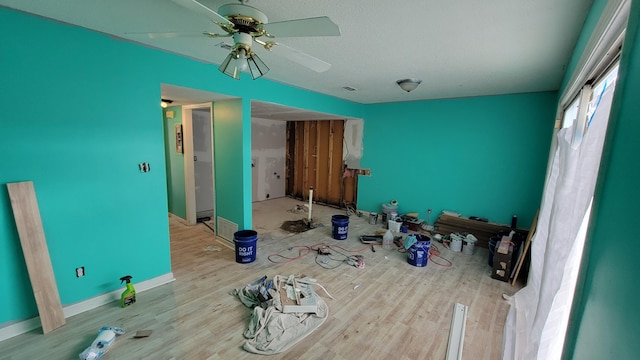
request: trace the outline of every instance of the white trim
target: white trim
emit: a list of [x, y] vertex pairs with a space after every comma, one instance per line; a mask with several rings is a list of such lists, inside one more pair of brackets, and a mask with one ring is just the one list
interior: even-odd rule
[[462, 360], [462, 354], [464, 337], [468, 307], [463, 304], [458, 303], [454, 304], [451, 324], [447, 350], [445, 360], [451, 360], [453, 359]]
[[[211, 132], [210, 134], [211, 142], [212, 160], [212, 164], [211, 168], [212, 172], [212, 183], [213, 205], [211, 219], [217, 219], [216, 198], [216, 183], [215, 178], [216, 180], [215, 167], [215, 137], [213, 113], [213, 107], [211, 103], [208, 104], [209, 109], [210, 119], [210, 128]], [[216, 235], [218, 231], [216, 226], [214, 226], [214, 230], [213, 231]]]
[[[192, 110], [205, 108], [209, 109], [211, 125], [212, 157], [212, 161], [213, 181], [212, 185], [213, 189], [213, 210], [212, 219], [216, 219], [216, 203], [215, 199], [216, 195], [215, 188], [215, 159], [213, 121], [213, 107], [211, 103], [199, 103], [201, 104], [186, 105], [182, 107], [183, 140], [184, 158], [185, 195], [186, 219], [188, 225], [195, 225], [197, 222], [196, 201], [195, 186], [193, 136]], [[217, 234], [217, 226], [215, 226], [215, 231]]]
[[613, 51], [622, 43], [629, 14], [630, 0], [609, 0], [590, 38], [560, 99], [560, 104], [559, 115], [571, 103], [585, 83], [594, 76], [598, 71], [602, 71], [601, 67], [611, 60], [609, 57], [616, 56], [617, 51]]
[[578, 110], [577, 116], [575, 122], [575, 126], [572, 138], [571, 145], [573, 149], [577, 149], [581, 143], [583, 137], [585, 133], [587, 125], [587, 113], [589, 105], [592, 95], [592, 86], [587, 84], [582, 87], [579, 97]]
[[[123, 289], [119, 289], [80, 302], [63, 307], [65, 319], [73, 316], [119, 300]], [[41, 326], [40, 318], [37, 315], [36, 317], [14, 323], [10, 325], [0, 328], [0, 342], [30, 331]], [[172, 271], [158, 277], [135, 284], [136, 292], [138, 293], [169, 283], [175, 280]]]
[[194, 172], [194, 156], [193, 141], [192, 106], [183, 106], [182, 111], [183, 138], [184, 160], [184, 173], [185, 195], [186, 220], [188, 225], [195, 225], [197, 221], [196, 208], [195, 183]]

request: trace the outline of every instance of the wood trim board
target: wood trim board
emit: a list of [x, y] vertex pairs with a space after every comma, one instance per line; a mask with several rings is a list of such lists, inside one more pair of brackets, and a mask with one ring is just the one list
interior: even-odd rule
[[8, 183], [7, 187], [16, 224], [36, 302], [44, 334], [56, 329], [65, 324], [65, 318], [60, 299], [43, 228], [33, 182], [28, 181], [24, 182]]
[[524, 244], [524, 248], [519, 258], [518, 258], [516, 267], [514, 272], [512, 275], [512, 281], [510, 285], [515, 286], [518, 276], [524, 261], [526, 255], [530, 247], [531, 242], [534, 235], [536, 231], [539, 213], [539, 209], [535, 215], [530, 228], [526, 239]]

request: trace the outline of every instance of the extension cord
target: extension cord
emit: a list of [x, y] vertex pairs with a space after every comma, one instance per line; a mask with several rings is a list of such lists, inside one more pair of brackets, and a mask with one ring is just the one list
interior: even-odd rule
[[318, 250], [317, 249], [319, 255], [330, 255], [329, 249], [327, 247], [323, 246], [324, 247], [319, 247]]

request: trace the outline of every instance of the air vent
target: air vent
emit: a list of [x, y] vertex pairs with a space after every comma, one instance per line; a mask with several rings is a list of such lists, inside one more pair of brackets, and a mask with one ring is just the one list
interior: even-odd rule
[[351, 91], [355, 91], [358, 89], [349, 86], [345, 86], [341, 88], [345, 89], [343, 90]]
[[217, 235], [222, 238], [232, 243], [234, 238], [234, 233], [238, 231], [238, 224], [234, 223], [233, 222], [219, 216], [217, 217], [218, 229]]

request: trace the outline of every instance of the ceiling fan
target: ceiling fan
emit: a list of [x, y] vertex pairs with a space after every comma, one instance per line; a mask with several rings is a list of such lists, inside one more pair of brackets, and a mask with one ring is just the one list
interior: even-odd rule
[[239, 0], [239, 4], [234, 3], [222, 5], [215, 11], [195, 0], [173, 0], [176, 4], [207, 17], [222, 29], [224, 33], [203, 32], [204, 35], [212, 38], [227, 37], [233, 37], [234, 43], [229, 53], [218, 69], [225, 74], [235, 79], [240, 79], [240, 72], [249, 72], [254, 80], [267, 73], [269, 69], [252, 49], [254, 42], [270, 51], [275, 47], [279, 53], [289, 59], [313, 70], [319, 72], [327, 71], [331, 65], [324, 61], [302, 52], [286, 46], [273, 40], [277, 37], [340, 36], [339, 27], [328, 17], [318, 17], [298, 19], [269, 23], [266, 15], [259, 10], [246, 4], [246, 0]]

